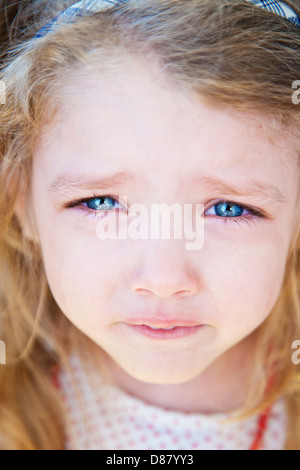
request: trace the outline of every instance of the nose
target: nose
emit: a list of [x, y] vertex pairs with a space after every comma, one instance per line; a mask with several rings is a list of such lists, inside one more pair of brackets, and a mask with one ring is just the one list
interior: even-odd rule
[[186, 255], [183, 253], [184, 247], [176, 246], [176, 242], [162, 241], [155, 240], [144, 254], [139, 262], [139, 265], [133, 275], [130, 283], [131, 291], [139, 295], [148, 296], [153, 296], [161, 298], [165, 298], [173, 296], [180, 297], [185, 297], [196, 293], [199, 286], [199, 282], [195, 268], [193, 268], [191, 261], [188, 257], [191, 253], [185, 251]]

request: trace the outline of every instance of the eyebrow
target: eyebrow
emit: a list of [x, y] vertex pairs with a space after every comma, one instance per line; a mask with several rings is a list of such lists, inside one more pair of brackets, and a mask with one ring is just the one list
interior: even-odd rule
[[66, 175], [61, 175], [56, 178], [49, 188], [47, 192], [53, 193], [57, 195], [63, 195], [73, 190], [79, 189], [83, 190], [85, 189], [100, 188], [106, 190], [111, 188], [118, 187], [126, 183], [133, 183], [137, 178], [133, 173], [123, 172], [119, 172], [115, 174], [107, 177], [98, 178], [94, 177], [85, 179], [83, 178], [82, 174]]
[[[284, 204], [288, 201], [286, 198], [276, 186], [264, 182], [254, 181], [244, 184], [230, 184], [216, 178], [210, 177], [205, 177], [197, 175], [193, 172], [187, 179], [188, 187], [195, 186], [204, 187], [226, 195], [236, 196], [246, 198], [253, 198], [271, 203]], [[138, 180], [140, 184], [142, 179], [133, 173], [122, 171], [106, 177], [98, 177], [84, 178], [81, 173], [72, 175], [66, 174], [58, 176], [50, 186], [47, 192], [60, 196], [65, 195], [74, 190], [86, 190], [98, 188], [102, 190], [106, 190], [121, 187], [122, 185], [135, 183]]]
[[265, 202], [281, 204], [287, 204], [287, 199], [277, 187], [273, 185], [260, 181], [250, 181], [239, 185], [239, 184], [232, 185], [221, 180], [209, 177], [210, 178], [194, 176], [191, 184], [198, 184], [213, 188], [215, 191], [220, 192], [225, 195], [231, 195], [239, 197], [248, 198], [254, 198]]

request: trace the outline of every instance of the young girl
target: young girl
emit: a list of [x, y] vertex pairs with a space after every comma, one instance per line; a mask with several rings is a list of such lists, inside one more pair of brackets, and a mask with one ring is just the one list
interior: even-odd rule
[[[0, 227], [0, 339], [6, 345], [6, 364], [0, 366], [0, 440], [2, 449], [300, 449], [300, 368], [292, 359], [294, 342], [300, 339], [299, 270], [299, 140], [300, 108], [295, 104], [293, 83], [300, 78], [300, 1], [272, 2], [233, 0], [143, 0], [47, 1], [20, 2], [19, 14], [9, 27], [9, 41], [4, 42], [1, 78], [5, 84], [6, 100], [1, 106]], [[203, 206], [204, 238], [202, 249], [187, 250], [185, 237], [100, 237], [99, 226], [109, 221], [124, 224], [134, 221], [131, 210], [134, 204], [142, 204], [148, 215], [155, 204]]]

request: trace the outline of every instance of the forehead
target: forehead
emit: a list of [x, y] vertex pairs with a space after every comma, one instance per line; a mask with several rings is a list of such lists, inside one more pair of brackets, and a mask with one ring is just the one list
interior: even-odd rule
[[243, 113], [227, 109], [209, 106], [201, 97], [184, 90], [170, 81], [156, 63], [146, 62], [139, 59], [130, 59], [117, 69], [103, 74], [96, 68], [88, 73], [83, 72], [66, 78], [55, 119], [44, 127], [37, 142], [37, 157], [45, 159], [60, 155], [59, 165], [71, 163], [75, 166], [85, 163], [96, 164], [109, 168], [115, 163], [123, 167], [118, 169], [122, 171], [129, 165], [133, 165], [135, 169], [147, 171], [163, 169], [178, 171], [184, 170], [192, 172], [201, 165], [225, 171], [241, 167], [253, 171], [253, 167], [263, 168], [267, 164], [278, 165], [278, 171], [283, 162], [282, 156], [295, 164], [295, 152], [289, 140], [280, 138], [275, 142], [270, 139], [267, 132], [270, 127], [268, 119], [262, 116]]

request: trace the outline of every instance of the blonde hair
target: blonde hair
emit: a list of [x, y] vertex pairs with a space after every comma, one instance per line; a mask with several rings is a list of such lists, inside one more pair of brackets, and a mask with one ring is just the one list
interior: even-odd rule
[[[121, 56], [150, 56], [157, 60], [164, 74], [178, 86], [200, 96], [217, 109], [222, 107], [267, 117], [273, 138], [279, 129], [283, 136], [294, 135], [298, 151], [300, 119], [299, 107], [292, 103], [292, 84], [300, 70], [300, 30], [283, 18], [240, 0], [131, 0], [104, 13], [88, 15], [40, 39], [33, 38], [37, 30], [73, 2], [67, 1], [50, 2], [37, 0], [20, 12], [10, 29], [10, 47], [3, 49], [1, 78], [6, 84], [6, 104], [0, 107], [0, 337], [7, 344], [7, 364], [0, 367], [0, 443], [4, 449], [64, 449], [64, 419], [59, 395], [53, 384], [51, 371], [55, 364], [67, 366], [70, 353], [83, 340], [90, 349], [93, 344], [66, 319], [55, 302], [48, 285], [39, 246], [25, 236], [16, 215], [16, 203], [21, 194], [29, 194], [33, 147], [40, 128], [53, 117], [60, 101], [67, 92], [66, 84], [72, 75], [88, 70], [88, 63], [97, 63], [99, 69], [110, 73], [122, 65]], [[254, 352], [253, 387], [242, 411], [244, 415], [258, 413], [280, 397], [286, 398], [289, 420], [286, 449], [300, 449], [300, 370], [291, 360], [291, 343], [300, 337], [299, 273], [299, 223], [288, 254], [282, 290], [272, 311], [258, 332], [257, 348]], [[286, 1], [300, 16], [300, 0]], [[267, 381], [272, 374], [273, 386], [266, 391]]]

